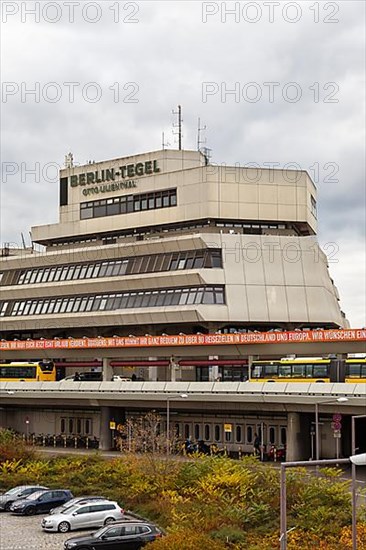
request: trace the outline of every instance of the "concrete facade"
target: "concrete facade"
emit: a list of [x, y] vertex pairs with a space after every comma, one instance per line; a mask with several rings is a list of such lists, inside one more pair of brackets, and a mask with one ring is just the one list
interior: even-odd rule
[[[142, 155], [63, 169], [60, 174], [60, 223], [32, 228], [33, 240], [47, 247], [41, 252], [16, 254], [6, 249], [0, 262], [2, 334], [9, 337], [74, 336], [117, 333], [160, 334], [166, 329], [174, 333], [204, 331], [348, 327], [347, 321], [339, 306], [339, 294], [328, 272], [327, 258], [320, 249], [316, 237], [316, 188], [307, 173], [303, 172], [210, 165], [200, 152], [163, 150]], [[120, 293], [137, 293], [141, 298], [139, 307], [110, 307], [100, 303], [98, 307], [79, 309], [71, 302], [52, 309], [56, 300], [102, 295], [102, 302], [112, 301]], [[194, 287], [198, 293], [190, 303], [182, 296], [174, 303], [143, 307], [144, 293], [182, 290], [183, 294]], [[140, 268], [120, 276], [91, 276], [93, 269], [114, 261], [130, 263], [136, 258], [142, 261]], [[193, 255], [217, 254], [216, 264], [193, 262]], [[161, 258], [161, 267], [157, 269], [146, 264], [151, 256]], [[51, 279], [58, 267], [65, 270], [56, 279]], [[67, 271], [68, 267], [79, 272], [78, 278]], [[114, 208], [125, 210], [116, 215]], [[213, 297], [217, 290], [222, 297]]]

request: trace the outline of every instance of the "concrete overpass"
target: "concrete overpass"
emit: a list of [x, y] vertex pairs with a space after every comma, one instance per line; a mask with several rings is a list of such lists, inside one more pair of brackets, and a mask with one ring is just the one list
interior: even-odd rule
[[[311, 425], [314, 421], [315, 404], [319, 404], [324, 423], [330, 423], [329, 415], [342, 412], [342, 446], [346, 451], [350, 449], [350, 420], [352, 415], [364, 414], [366, 410], [366, 384], [314, 383], [301, 383], [201, 382], [85, 382], [61, 381], [59, 382], [8, 382], [1, 384], [2, 425], [9, 425], [10, 419], [18, 414], [31, 419], [32, 424], [43, 421], [48, 413], [52, 416], [54, 411], [67, 416], [68, 411], [95, 411], [100, 417], [99, 434], [102, 449], [109, 449], [111, 440], [109, 421], [122, 411], [129, 414], [143, 414], [154, 409], [164, 417], [168, 402], [177, 419], [188, 414], [208, 420], [219, 416], [229, 423], [233, 417], [270, 418], [283, 418], [282, 422], [287, 424], [287, 460], [299, 459], [309, 455]], [[180, 395], [186, 395], [186, 399], [180, 399]], [[344, 402], [337, 402], [340, 397]]]

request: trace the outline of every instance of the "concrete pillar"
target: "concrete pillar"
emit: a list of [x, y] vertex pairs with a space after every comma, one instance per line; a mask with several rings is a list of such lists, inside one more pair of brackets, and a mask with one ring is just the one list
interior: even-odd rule
[[[148, 380], [151, 381], [157, 381], [158, 377], [158, 367], [154, 366], [150, 366], [148, 369]], [[157, 360], [157, 357], [149, 357], [149, 360]]]
[[249, 355], [248, 358], [248, 380], [251, 381], [251, 376], [253, 360], [253, 355]]
[[301, 452], [301, 440], [300, 417], [300, 413], [288, 413], [287, 435], [286, 456], [286, 461], [297, 461], [302, 459]]
[[[213, 382], [217, 380], [219, 376], [219, 366], [217, 365], [213, 365], [209, 367], [209, 381]], [[209, 356], [208, 358], [209, 360], [213, 360], [218, 359], [218, 356]]]
[[109, 424], [111, 420], [110, 413], [111, 415], [110, 407], [102, 406], [100, 409], [100, 426], [99, 445], [99, 449], [104, 450], [111, 450], [111, 432]]
[[171, 382], [175, 382], [176, 380], [176, 373], [178, 365], [174, 356], [171, 356], [170, 359], [169, 363], [170, 379]]
[[108, 358], [103, 358], [102, 363], [102, 369], [103, 377], [103, 381], [111, 381], [112, 379], [113, 373], [113, 369], [110, 365], [110, 359]]

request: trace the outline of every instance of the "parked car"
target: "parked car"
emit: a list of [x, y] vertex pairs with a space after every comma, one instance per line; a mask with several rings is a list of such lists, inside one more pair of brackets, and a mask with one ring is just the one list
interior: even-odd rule
[[45, 487], [36, 485], [23, 485], [12, 488], [5, 493], [0, 496], [0, 510], [9, 511], [11, 506], [13, 502], [19, 499], [22, 499], [27, 497], [35, 492], [42, 490], [46, 490], [49, 488]]
[[102, 528], [93, 534], [80, 537], [74, 537], [64, 542], [64, 550], [139, 550], [148, 543], [153, 541], [163, 536], [163, 532], [155, 525], [149, 522], [123, 521], [125, 522], [119, 522], [115, 525]]
[[64, 533], [76, 529], [100, 527], [121, 519], [125, 511], [115, 502], [105, 500], [96, 502], [79, 505], [68, 508], [59, 514], [53, 514], [44, 518], [41, 523], [41, 527], [46, 531], [56, 531]]
[[11, 505], [10, 510], [13, 514], [28, 515], [32, 515], [38, 513], [48, 513], [53, 508], [62, 505], [73, 498], [73, 494], [68, 490], [44, 490], [35, 492], [26, 498], [16, 501]]
[[50, 510], [50, 514], [57, 514], [62, 513], [67, 509], [76, 505], [86, 504], [86, 503], [103, 500], [103, 501], [106, 500], [105, 497], [99, 496], [79, 496], [81, 497], [76, 497], [70, 500], [61, 506], [59, 506]]
[[128, 382], [132, 381], [132, 379], [127, 377], [124, 377], [120, 375], [113, 375], [112, 380], [113, 381], [121, 381]]
[[61, 381], [67, 381], [71, 380], [76, 381], [102, 381], [103, 379], [103, 375], [101, 371], [86, 371], [88, 372], [83, 372], [72, 374], [74, 375], [69, 375], [62, 379]]

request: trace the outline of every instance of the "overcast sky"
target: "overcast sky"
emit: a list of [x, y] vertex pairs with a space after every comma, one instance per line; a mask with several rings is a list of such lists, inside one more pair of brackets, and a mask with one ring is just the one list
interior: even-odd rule
[[29, 230], [32, 225], [58, 222], [58, 180], [55, 166], [63, 164], [65, 152], [73, 151], [75, 163], [119, 157], [160, 149], [163, 130], [171, 148], [177, 146], [172, 130], [172, 110], [181, 103], [183, 111], [183, 147], [195, 149], [197, 141], [197, 117], [207, 128], [204, 134], [214, 162], [233, 164], [296, 163], [311, 174], [318, 188], [319, 241], [329, 256], [330, 270], [341, 295], [341, 305], [354, 327], [365, 326], [365, 126], [364, 91], [365, 3], [361, 1], [325, 2], [205, 2], [191, 1], [169, 2], [2, 2], [2, 134], [1, 241], [20, 244], [22, 231], [29, 243]]

